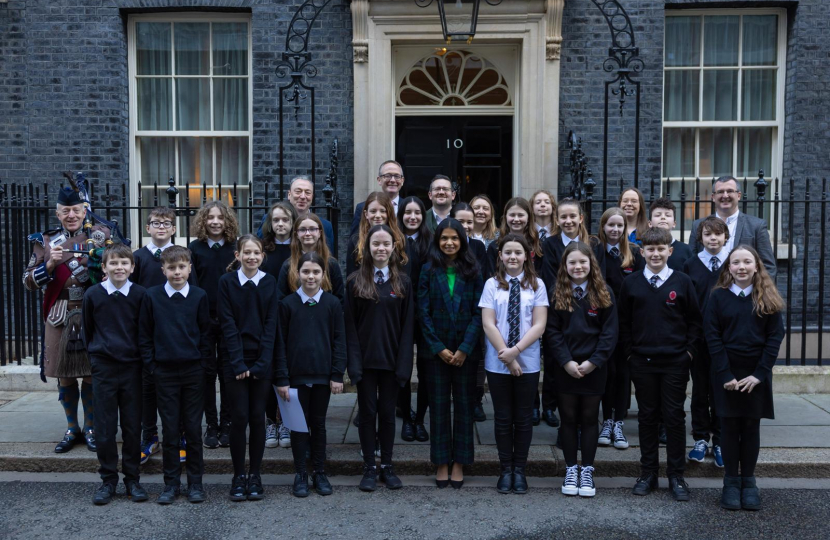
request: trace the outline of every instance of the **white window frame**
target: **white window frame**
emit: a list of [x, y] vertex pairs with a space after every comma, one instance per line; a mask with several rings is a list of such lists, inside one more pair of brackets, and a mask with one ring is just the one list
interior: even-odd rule
[[[252, 22], [250, 14], [222, 13], [155, 13], [130, 15], [128, 21], [129, 130], [129, 156], [130, 200], [138, 201], [138, 185], [141, 178], [141, 159], [138, 141], [142, 137], [199, 138], [211, 138], [213, 142], [212, 159], [213, 183], [207, 183], [208, 190], [216, 188], [216, 138], [246, 137], [248, 141], [248, 178], [241, 180], [236, 184], [247, 200], [248, 185], [253, 179], [253, 75]], [[203, 22], [215, 23], [243, 22], [248, 24], [248, 64], [247, 69], [248, 91], [248, 129], [243, 131], [187, 130], [176, 130], [176, 85], [174, 84], [171, 96], [172, 102], [172, 129], [168, 131], [138, 130], [137, 70], [136, 65], [136, 35], [135, 26], [137, 22], [161, 22], [168, 23]], [[142, 235], [144, 244], [149, 241], [139, 210], [131, 221], [131, 235], [135, 238]], [[179, 177], [179, 145], [174, 145], [174, 163], [173, 172], [180, 198], [188, 186], [181, 183]], [[175, 75], [175, 49], [171, 48], [171, 75], [151, 76], [157, 78], [205, 78], [205, 75]], [[213, 33], [210, 32], [209, 56], [211, 73], [206, 77], [212, 82], [215, 78], [239, 78], [239, 76], [213, 75]], [[167, 206], [166, 190], [169, 186], [165, 183], [159, 185], [159, 206]], [[180, 217], [175, 238], [178, 243], [185, 244], [183, 221]], [[210, 83], [210, 116], [212, 125], [214, 120], [213, 84]], [[190, 198], [190, 206], [201, 206], [201, 200], [194, 201]], [[175, 25], [170, 39], [175, 43]], [[232, 187], [232, 185], [222, 185], [223, 189]], [[148, 207], [147, 201], [141, 201]]]

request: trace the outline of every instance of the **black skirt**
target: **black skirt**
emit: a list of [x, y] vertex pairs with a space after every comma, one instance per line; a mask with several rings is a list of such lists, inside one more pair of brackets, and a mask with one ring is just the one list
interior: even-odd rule
[[[767, 380], [763, 381], [753, 389], [751, 393], [736, 391], [728, 391], [723, 388], [723, 384], [719, 383], [713, 374], [712, 379], [714, 399], [718, 416], [734, 418], [774, 419], [773, 395], [771, 373]], [[736, 357], [730, 354], [730, 370], [737, 381], [753, 374], [759, 358]]]
[[[555, 366], [555, 385], [557, 393], [567, 394], [590, 395], [604, 395], [607, 379], [607, 365], [596, 368], [588, 375], [580, 379], [574, 378], [561, 367], [558, 362], [552, 362]], [[580, 365], [583, 360], [574, 360]]]

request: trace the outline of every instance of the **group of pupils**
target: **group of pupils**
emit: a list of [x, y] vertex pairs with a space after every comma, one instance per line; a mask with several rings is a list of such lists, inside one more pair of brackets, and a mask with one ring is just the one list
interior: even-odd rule
[[[179, 493], [180, 458], [187, 463], [189, 501], [203, 501], [201, 445], [183, 441], [199, 441], [202, 414], [228, 438], [234, 467], [230, 498], [234, 501], [263, 499], [260, 469], [264, 447], [277, 417], [273, 386], [284, 400], [295, 387], [310, 433], [289, 433], [296, 471], [292, 492], [297, 497], [333, 493], [325, 471], [326, 419], [330, 396], [342, 392], [345, 372], [359, 393], [357, 422], [364, 465], [359, 489], [374, 492], [379, 481], [392, 490], [403, 486], [393, 467], [396, 408], [404, 418], [403, 439], [429, 441], [437, 488], [462, 488], [465, 465], [474, 463], [473, 427], [486, 376], [493, 404], [495, 435], [501, 470], [496, 486], [499, 493], [528, 493], [526, 466], [538, 409], [561, 411], [560, 437], [567, 468], [561, 491], [566, 495], [595, 496], [594, 460], [598, 444], [628, 448], [623, 430], [633, 380], [638, 401], [642, 472], [632, 492], [643, 496], [657, 488], [659, 424], [666, 425], [669, 487], [676, 500], [690, 499], [685, 479], [685, 389], [691, 367], [706, 361], [694, 383], [710, 386], [711, 432], [718, 423], [726, 471], [722, 506], [752, 509], [761, 507], [753, 472], [758, 455], [760, 418], [772, 415], [771, 372], [782, 336], [781, 298], [754, 250], [742, 245], [722, 254], [729, 232], [724, 222], [712, 216], [695, 233], [705, 249], [697, 255], [672, 237], [675, 207], [667, 198], [654, 201], [647, 221], [643, 199], [604, 212], [597, 237], [589, 235], [579, 200], [556, 200], [547, 190], [508, 200], [498, 229], [492, 203], [482, 194], [456, 206], [451, 182], [439, 174], [430, 185], [431, 210], [417, 197], [402, 198], [376, 191], [367, 197], [346, 254], [346, 280], [323, 238], [323, 223], [312, 213], [299, 218], [290, 204], [277, 203], [268, 210], [261, 236], [240, 236], [232, 210], [219, 201], [206, 204], [196, 217], [197, 238], [188, 249], [171, 245], [156, 253], [155, 227], [176, 231], [166, 208], [152, 211], [147, 222], [163, 282], [145, 289], [137, 278], [130, 288], [130, 272], [147, 272], [124, 246], [109, 247], [103, 258], [108, 279], [100, 288], [133, 296], [134, 303], [120, 311], [116, 329], [95, 317], [98, 296], [88, 292], [86, 340], [133, 340], [155, 392], [162, 422], [165, 487], [157, 502], [170, 504]], [[98, 445], [103, 484], [94, 502], [108, 503], [118, 479], [112, 443]], [[124, 475], [138, 486], [137, 427], [124, 427]], [[413, 357], [420, 373], [416, 411], [409, 410]], [[220, 423], [212, 390], [218, 371], [223, 394]], [[541, 399], [537, 391], [543, 364], [545, 373]], [[191, 263], [198, 285], [189, 283]], [[707, 262], [714, 256], [723, 262], [717, 267]], [[423, 425], [428, 409], [431, 434]]]

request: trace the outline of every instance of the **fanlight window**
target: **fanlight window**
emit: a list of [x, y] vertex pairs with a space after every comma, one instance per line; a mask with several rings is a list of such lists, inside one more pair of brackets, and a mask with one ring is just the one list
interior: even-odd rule
[[397, 101], [399, 106], [512, 106], [510, 92], [505, 79], [493, 64], [482, 57], [466, 51], [459, 50], [447, 52], [437, 52], [418, 61], [404, 78], [398, 90]]

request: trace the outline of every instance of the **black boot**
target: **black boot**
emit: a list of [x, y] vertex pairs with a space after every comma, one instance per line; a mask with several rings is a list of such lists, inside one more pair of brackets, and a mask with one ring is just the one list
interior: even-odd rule
[[761, 510], [761, 504], [760, 493], [756, 483], [756, 477], [741, 477], [741, 507], [746, 510]]
[[725, 476], [724, 478], [721, 502], [721, 507], [730, 510], [737, 510], [741, 509], [741, 479], [738, 477]]
[[306, 472], [296, 472], [292, 490], [293, 495], [297, 497], [303, 498], [309, 496], [308, 481], [308, 477]]
[[497, 484], [497, 492], [504, 494], [510, 493], [512, 488], [513, 482], [513, 470], [512, 465], [508, 464], [501, 464], [501, 472]]
[[517, 494], [523, 494], [527, 493], [528, 487], [527, 480], [525, 474], [525, 468], [523, 465], [522, 467], [516, 466], [513, 472], [513, 492]]

